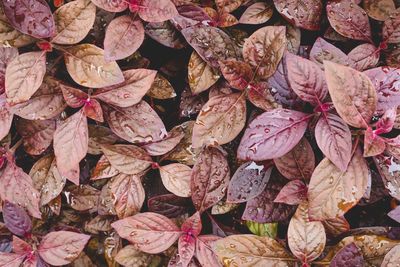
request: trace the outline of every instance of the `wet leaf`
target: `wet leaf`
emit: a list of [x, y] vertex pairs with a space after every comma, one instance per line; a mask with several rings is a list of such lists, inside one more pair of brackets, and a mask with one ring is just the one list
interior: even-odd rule
[[176, 97], [176, 93], [173, 87], [169, 81], [163, 76], [159, 74], [157, 74], [150, 88], [147, 92], [146, 94], [152, 98], [164, 100], [165, 99], [170, 99]]
[[198, 94], [206, 90], [216, 83], [220, 76], [217, 71], [208, 64], [194, 51], [191, 55], [189, 60], [188, 67], [188, 75], [189, 85], [191, 90], [193, 94]]
[[384, 141], [381, 137], [376, 135], [373, 131], [369, 126], [365, 132], [364, 139], [364, 151], [363, 155], [364, 157], [368, 157], [375, 156], [381, 154], [385, 150], [386, 146]]
[[220, 239], [220, 237], [212, 235], [202, 235], [197, 237], [196, 242], [196, 248], [195, 255], [198, 260], [202, 266], [207, 266], [220, 267], [222, 266], [216, 255], [213, 250], [213, 246], [215, 242], [216, 241]]
[[8, 107], [6, 102], [6, 98], [5, 94], [1, 95], [0, 96], [0, 140], [1, 140], [5, 137], [6, 137], [10, 130], [12, 124], [13, 116]]
[[191, 173], [192, 169], [184, 164], [177, 163], [173, 163], [165, 166], [160, 166], [160, 175], [163, 183], [167, 190], [173, 193], [178, 196], [183, 197], [190, 197], [191, 193], [190, 191]]
[[92, 172], [91, 176], [91, 180], [97, 180], [99, 179], [110, 178], [115, 176], [120, 173], [119, 172], [116, 168], [115, 169], [104, 155], [98, 160], [98, 161], [95, 167]]
[[385, 21], [383, 26], [382, 33], [384, 41], [390, 43], [396, 43], [400, 42], [400, 32], [399, 28], [400, 22], [400, 9], [392, 10], [394, 9], [392, 9], [389, 16]]
[[64, 193], [67, 199], [68, 204], [75, 210], [80, 211], [87, 211], [97, 207], [98, 202], [100, 193], [98, 190], [88, 185], [83, 185], [75, 186], [77, 185], [73, 185], [65, 189]]
[[172, 131], [176, 130], [177, 131], [181, 131], [185, 134], [183, 138], [177, 146], [167, 155], [167, 159], [177, 161], [183, 164], [192, 165], [194, 165], [197, 156], [197, 152], [192, 148], [192, 132], [195, 122], [193, 121], [188, 121], [186, 122], [174, 127]]
[[359, 71], [363, 71], [367, 69], [375, 67], [378, 63], [380, 55], [378, 48], [377, 49], [374, 45], [368, 44], [363, 44], [356, 47], [352, 50], [350, 52], [348, 55], [349, 59], [353, 61], [353, 67]]
[[274, 200], [274, 202], [280, 203], [284, 203], [290, 205], [296, 205], [301, 203], [301, 202], [306, 200], [307, 192], [307, 187], [302, 180], [295, 180], [288, 182], [281, 190], [277, 196]]
[[176, 49], [183, 49], [186, 45], [184, 39], [170, 21], [165, 21], [163, 22], [158, 22], [148, 23], [145, 28], [145, 31], [147, 35], [156, 41], [165, 46]]
[[5, 77], [7, 65], [14, 59], [19, 55], [18, 51], [19, 50], [13, 47], [0, 47], [0, 94], [3, 94], [5, 90]]
[[272, 17], [273, 13], [273, 7], [271, 3], [267, 2], [256, 2], [248, 7], [244, 12], [240, 18], [238, 23], [245, 24], [261, 24], [266, 22]]
[[372, 18], [379, 21], [384, 21], [388, 19], [392, 11], [395, 10], [395, 5], [393, 0], [380, 0], [376, 1], [372, 0], [366, 0], [364, 1], [363, 2], [363, 6], [368, 15]]
[[173, 194], [166, 194], [164, 195], [160, 195], [151, 197], [148, 202], [149, 211], [158, 213], [165, 216], [169, 218], [175, 218], [180, 215], [188, 213], [189, 209], [188, 207], [191, 202], [189, 199], [181, 198]]
[[162, 22], [171, 19], [175, 16], [178, 15], [178, 11], [176, 9], [174, 3], [169, 0], [142, 0], [136, 4], [134, 0], [129, 7], [132, 12], [137, 11], [139, 15], [139, 17], [145, 21], [150, 22]]
[[139, 250], [133, 245], [127, 245], [119, 251], [115, 258], [116, 261], [123, 266], [149, 266], [152, 260], [153, 256], [149, 254], [144, 253]]
[[90, 124], [88, 126], [89, 134], [88, 153], [96, 155], [101, 154], [102, 154], [101, 147], [101, 145], [108, 144], [114, 144], [118, 139], [118, 137], [112, 133], [112, 131], [108, 128], [103, 126]]
[[390, 195], [396, 199], [400, 199], [400, 192], [399, 188], [400, 180], [400, 172], [399, 165], [400, 163], [398, 159], [392, 156], [384, 155], [386, 154], [382, 154], [374, 157], [375, 162], [385, 187]]
[[282, 0], [274, 0], [275, 7], [282, 16], [290, 22], [296, 26], [304, 29], [311, 30], [319, 30], [323, 6], [322, 1], [318, 0], [310, 0], [302, 1], [298, 0], [289, 2]]
[[320, 66], [321, 69], [324, 69], [324, 62], [325, 60], [337, 63], [343, 65], [347, 66], [351, 66], [353, 63], [347, 55], [342, 51], [338, 48], [319, 37], [315, 42], [310, 52], [310, 60], [316, 63]]
[[21, 236], [29, 235], [31, 233], [32, 227], [32, 222], [30, 218], [24, 209], [17, 205], [9, 202], [5, 201], [4, 205], [2, 208], [4, 224], [8, 228], [10, 232], [16, 235]]
[[92, 0], [93, 3], [98, 7], [107, 11], [112, 12], [121, 12], [128, 8], [128, 4], [130, 3], [124, 0]]
[[220, 65], [221, 71], [224, 77], [232, 87], [236, 89], [243, 90], [248, 86], [251, 81], [253, 77], [253, 72], [249, 64], [248, 64], [244, 62], [232, 60], [223, 60], [225, 61], [220, 61]]
[[165, 138], [161, 140], [147, 144], [141, 147], [143, 148], [152, 156], [158, 156], [166, 154], [179, 144], [184, 137], [184, 132], [178, 129], [172, 130], [171, 130]]

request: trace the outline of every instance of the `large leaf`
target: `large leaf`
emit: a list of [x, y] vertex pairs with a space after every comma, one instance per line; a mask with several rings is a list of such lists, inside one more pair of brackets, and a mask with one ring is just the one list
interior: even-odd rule
[[309, 55], [310, 60], [316, 63], [320, 66], [321, 69], [325, 69], [323, 63], [325, 60], [348, 66], [352, 65], [352, 60], [342, 51], [338, 48], [324, 40], [325, 39], [318, 37], [310, 51], [310, 57]]
[[44, 260], [48, 263], [55, 266], [60, 266], [68, 264], [78, 257], [78, 256], [83, 249], [91, 236], [83, 234], [67, 231], [57, 231], [55, 232], [51, 232], [44, 236], [38, 248], [38, 252], [40, 256]]
[[222, 267], [221, 263], [218, 259], [217, 256], [213, 250], [213, 246], [215, 242], [216, 241], [220, 239], [220, 237], [212, 235], [202, 235], [197, 237], [196, 242], [196, 251], [195, 253], [196, 257], [202, 266], [209, 267], [213, 266], [214, 267]]
[[193, 51], [190, 57], [188, 65], [188, 79], [190, 88], [193, 94], [198, 94], [203, 91], [207, 90], [211, 86], [216, 83], [220, 76], [217, 71], [213, 68], [206, 62], [202, 59], [196, 51]]
[[310, 144], [306, 138], [302, 138], [296, 146], [283, 156], [274, 159], [275, 165], [281, 174], [287, 178], [292, 180], [301, 178], [306, 179], [310, 178], [315, 167], [315, 158], [313, 150]]
[[273, 13], [273, 7], [271, 3], [267, 2], [256, 2], [248, 7], [241, 16], [239, 20], [239, 23], [244, 24], [261, 24], [266, 22], [272, 17]]
[[232, 93], [234, 94], [216, 96], [211, 98], [202, 108], [196, 120], [193, 130], [192, 144], [195, 149], [209, 144], [217, 144], [222, 145], [230, 142], [239, 134], [245, 125], [246, 117], [246, 102], [244, 93]]
[[306, 113], [284, 109], [277, 109], [263, 113], [255, 118], [249, 125], [242, 138], [238, 150], [238, 158], [246, 160], [252, 160], [259, 161], [281, 157], [291, 150], [301, 139], [306, 129], [309, 118]]
[[230, 171], [228, 163], [223, 153], [220, 149], [213, 147], [206, 147], [199, 156], [192, 170], [191, 179], [191, 191], [193, 204], [198, 211], [203, 212], [221, 200], [225, 195], [230, 176]]
[[243, 46], [243, 58], [255, 71], [256, 76], [261, 79], [267, 79], [275, 72], [286, 48], [286, 32], [284, 26], [266, 26], [256, 31], [248, 38], [246, 40]]
[[103, 101], [109, 104], [114, 105], [120, 107], [129, 107], [138, 103], [148, 91], [152, 85], [155, 79], [157, 71], [146, 69], [132, 69], [122, 72], [125, 79], [123, 83], [119, 84], [109, 87], [100, 89], [96, 91], [92, 97]]
[[313, 222], [309, 221], [308, 208], [308, 204], [304, 202], [299, 205], [295, 214], [290, 221], [288, 229], [288, 244], [292, 253], [304, 263], [309, 263], [311, 262], [320, 256], [324, 249], [326, 241], [325, 229], [322, 223], [317, 221]]
[[291, 23], [298, 27], [308, 30], [319, 30], [322, 13], [323, 5], [321, 0], [300, 0], [292, 1], [288, 2], [284, 0], [274, 0], [275, 7], [281, 15]]
[[351, 147], [352, 142], [351, 137], [351, 132], [348, 126], [340, 117], [336, 115], [331, 113], [327, 113], [323, 112], [316, 125], [315, 130], [315, 138], [317, 142], [318, 146], [327, 158], [334, 163], [337, 167], [343, 171], [345, 171], [349, 162], [351, 158]]
[[0, 140], [1, 140], [6, 136], [7, 136], [10, 130], [12, 124], [13, 116], [13, 115], [9, 109], [7, 104], [6, 102], [6, 98], [5, 94], [1, 94], [3, 95], [0, 95]]
[[191, 173], [192, 169], [186, 165], [178, 163], [173, 163], [163, 166], [159, 167], [160, 171], [160, 175], [163, 183], [166, 189], [171, 192], [178, 196], [183, 197], [189, 197], [191, 194], [190, 189], [191, 177]]
[[[123, 139], [133, 143], [144, 143], [157, 141], [163, 139], [166, 134], [166, 130], [162, 121], [156, 112], [144, 101], [141, 101], [137, 104], [126, 108], [114, 107], [108, 107], [105, 112], [105, 117], [112, 131], [118, 136]], [[142, 126], [146, 124], [146, 128]]]
[[14, 204], [17, 204], [27, 209], [30, 214], [31, 215], [36, 218], [41, 218], [41, 214], [39, 210], [39, 199], [40, 195], [38, 191], [34, 188], [32, 180], [30, 176], [24, 172], [21, 168], [17, 167], [14, 163], [8, 162], [7, 165], [0, 175], [0, 198], [4, 201], [8, 201]]
[[395, 10], [392, 10], [389, 17], [385, 20], [383, 28], [383, 35], [384, 41], [388, 42], [389, 43], [399, 43], [400, 41], [400, 28], [399, 30], [400, 22], [400, 8], [399, 8]]
[[338, 1], [331, 1], [326, 5], [327, 14], [330, 24], [338, 33], [346, 37], [357, 40], [366, 41], [371, 41], [371, 31], [368, 17], [366, 12], [359, 6], [351, 1], [343, 0]]
[[173, 221], [162, 215], [150, 212], [144, 212], [112, 223], [112, 227], [117, 231], [118, 235], [134, 244], [139, 249], [144, 252], [155, 254], [162, 252], [170, 247], [179, 237], [182, 233]]
[[100, 8], [110, 12], [121, 12], [128, 8], [129, 2], [128, 2], [124, 0], [92, 0], [93, 3]]
[[14, 47], [0, 47], [0, 95], [1, 93], [2, 95], [5, 90], [5, 75], [7, 66], [12, 60], [18, 56], [18, 51], [19, 50]]
[[288, 79], [291, 87], [294, 91], [302, 100], [310, 103], [316, 106], [320, 104], [324, 99], [328, 93], [328, 89], [325, 80], [324, 74], [321, 70], [317, 64], [307, 59], [288, 53], [285, 58], [287, 67], [288, 75]]
[[133, 215], [139, 212], [144, 202], [145, 198], [145, 192], [143, 187], [139, 176], [133, 175], [119, 174], [111, 180], [110, 187], [112, 193], [115, 200], [115, 204], [114, 202], [116, 212], [119, 218], [125, 218], [129, 216]]
[[368, 77], [368, 76], [349, 67], [344, 66], [328, 61], [324, 61], [325, 73], [326, 78], [330, 95], [337, 111], [344, 121], [353, 127], [366, 128], [372, 117], [377, 107], [377, 94], [373, 84]]
[[211, 67], [219, 68], [218, 60], [233, 59], [240, 59], [240, 53], [238, 48], [234, 41], [224, 32], [218, 28], [202, 25], [198, 25], [187, 28], [183, 29], [181, 32], [185, 38], [188, 43], [193, 47], [203, 60], [210, 64]]
[[331, 267], [352, 266], [356, 267], [357, 266], [361, 267], [364, 266], [364, 262], [363, 257], [359, 249], [354, 243], [350, 243], [339, 250], [334, 257], [331, 262], [329, 266]]
[[104, 51], [96, 46], [91, 44], [81, 44], [67, 48], [65, 55], [64, 53], [65, 62], [68, 72], [76, 83], [86, 87], [99, 88], [114, 85], [124, 81], [124, 77], [118, 65], [115, 61], [106, 62], [104, 56]]
[[315, 220], [323, 220], [338, 217], [343, 215], [359, 201], [367, 190], [369, 177], [368, 167], [359, 149], [356, 150], [348, 166], [346, 171], [343, 172], [339, 169], [327, 158], [323, 159], [316, 168], [311, 178], [308, 191], [309, 211], [310, 219]]
[[285, 249], [282, 245], [273, 239], [268, 237], [261, 237], [253, 235], [232, 235], [222, 239], [216, 240], [214, 244], [214, 250], [221, 262], [226, 266], [239, 266], [243, 267], [260, 266], [278, 266], [287, 267], [292, 266], [293, 258]]
[[143, 42], [144, 38], [144, 30], [142, 22], [128, 15], [124, 15], [116, 18], [109, 24], [106, 30], [104, 41], [104, 56], [107, 61], [118, 60], [125, 58], [133, 54], [140, 46]]
[[358, 70], [361, 71], [374, 67], [378, 64], [380, 56], [380, 54], [378, 48], [371, 44], [361, 44], [350, 51], [348, 55], [349, 59], [353, 61], [352, 64], [353, 67]]
[[56, 157], [57, 167], [61, 174], [75, 184], [79, 184], [79, 175], [66, 175], [76, 169], [82, 159], [86, 156], [88, 148], [88, 132], [87, 119], [82, 110], [81, 110], [68, 118], [58, 126], [54, 134], [54, 152]]
[[56, 35], [52, 38], [52, 42], [59, 44], [74, 44], [78, 43], [84, 39], [89, 32], [93, 25], [95, 21], [96, 13], [96, 8], [94, 4], [89, 0], [76, 0], [63, 5], [57, 9], [54, 14], [56, 26]]
[[10, 232], [16, 235], [21, 236], [29, 235], [31, 233], [32, 227], [32, 222], [30, 218], [23, 208], [22, 208], [15, 204], [5, 201], [4, 205], [2, 208], [4, 224], [8, 228]]
[[32, 36], [36, 38], [45, 38], [52, 37], [55, 32], [55, 23], [50, 8], [45, 0], [3, 0], [2, 2], [3, 4], [4, 12], [12, 26], [21, 32]]
[[390, 16], [391, 12], [396, 8], [393, 0], [364, 0], [363, 2], [363, 6], [369, 16], [374, 19], [379, 21], [383, 21], [387, 20]]
[[6, 70], [5, 77], [5, 88], [7, 96], [7, 101], [12, 105], [13, 105], [29, 100], [31, 97], [41, 85], [46, 71], [46, 58], [44, 52], [28, 52], [18, 56], [9, 63]]
[[[148, 22], [162, 22], [171, 19], [175, 16], [178, 15], [178, 11], [176, 10], [175, 6], [171, 0], [143, 0], [141, 1], [132, 1], [129, 7], [132, 12], [137, 10], [140, 18]], [[138, 4], [132, 4], [136, 2]]]
[[262, 164], [259, 165], [255, 162], [249, 162], [245, 163], [238, 168], [234, 174], [229, 184], [227, 195], [227, 201], [231, 203], [238, 203], [245, 202], [257, 196], [263, 192], [270, 178], [272, 168], [268, 168]]
[[102, 148], [103, 153], [110, 162], [112, 166], [121, 172], [127, 174], [133, 174], [131, 175], [139, 174], [146, 170], [151, 165], [152, 161], [151, 157], [141, 148], [134, 145], [103, 145]]

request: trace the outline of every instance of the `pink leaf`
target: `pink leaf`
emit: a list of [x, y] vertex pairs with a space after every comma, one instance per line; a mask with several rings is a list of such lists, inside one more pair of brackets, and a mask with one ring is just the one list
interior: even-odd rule
[[328, 60], [339, 64], [349, 66], [353, 64], [352, 60], [343, 52], [338, 48], [319, 37], [315, 42], [310, 52], [310, 60], [316, 63], [320, 66], [321, 69], [324, 69], [323, 62], [324, 60]]
[[302, 180], [295, 180], [288, 182], [281, 190], [274, 200], [274, 202], [283, 203], [290, 205], [297, 205], [301, 203], [302, 201], [306, 200], [307, 192], [307, 187]]
[[5, 74], [7, 66], [12, 60], [18, 56], [18, 49], [14, 47], [0, 47], [0, 95], [4, 93], [5, 87]]
[[213, 247], [213, 245], [215, 241], [220, 239], [220, 237], [212, 235], [202, 235], [197, 238], [196, 243], [196, 257], [199, 261], [202, 266], [209, 267], [222, 267], [222, 266], [217, 256], [214, 252]]
[[129, 2], [125, 0], [92, 0], [93, 3], [100, 8], [110, 12], [121, 12], [128, 8], [128, 4]]
[[385, 20], [384, 25], [382, 31], [383, 38], [385, 42], [392, 43], [399, 43], [400, 41], [400, 10], [399, 8], [397, 9], [392, 11], [389, 17]]
[[181, 227], [181, 230], [188, 236], [196, 237], [200, 234], [202, 227], [201, 219], [200, 214], [201, 213], [197, 212], [185, 220]]
[[83, 109], [86, 116], [96, 121], [100, 122], [104, 122], [103, 113], [101, 106], [101, 104], [95, 99], [90, 99], [90, 98], [86, 100]]
[[181, 266], [184, 267], [188, 266], [195, 253], [196, 243], [195, 244], [196, 240], [197, 239], [192, 236], [187, 235], [183, 235], [179, 237], [178, 242], [178, 253], [179, 257], [178, 261], [177, 266]]
[[6, 98], [5, 94], [1, 95], [0, 96], [0, 140], [1, 140], [9, 133], [12, 123], [13, 118], [13, 114], [10, 111], [6, 102]]
[[348, 56], [353, 62], [353, 67], [359, 71], [363, 71], [367, 69], [375, 67], [378, 63], [380, 56], [379, 50], [374, 45], [370, 44], [361, 44], [349, 52]]
[[363, 156], [365, 157], [369, 157], [378, 155], [384, 152], [385, 148], [385, 143], [384, 139], [377, 135], [369, 126], [365, 132], [364, 139], [364, 151]]
[[0, 252], [0, 263], [2, 266], [13, 267], [20, 267], [24, 260], [25, 256], [26, 255], [22, 255], [13, 253]]
[[86, 100], [88, 99], [89, 95], [81, 90], [68, 86], [61, 84], [60, 86], [65, 100], [68, 105], [73, 108], [78, 108], [84, 105]]
[[[178, 15], [178, 11], [176, 9], [174, 3], [169, 0], [145, 0], [139, 1], [135, 0], [137, 1], [132, 1], [129, 7], [132, 12], [138, 11], [140, 18], [148, 22], [162, 22], [171, 19], [175, 16]], [[137, 2], [138, 4], [134, 3]]]
[[322, 12], [323, 5], [321, 0], [301, 0], [292, 1], [278, 0], [274, 0], [275, 7], [281, 15], [291, 23], [298, 27], [309, 30], [319, 30]]

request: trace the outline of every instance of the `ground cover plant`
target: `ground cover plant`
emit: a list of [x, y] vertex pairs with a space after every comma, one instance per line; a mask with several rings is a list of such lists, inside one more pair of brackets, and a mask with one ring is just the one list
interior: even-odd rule
[[398, 266], [400, 262], [400, 108], [400, 1], [388, 0], [272, 0], [51, 0], [1, 0], [0, 11], [0, 266], [205, 266]]

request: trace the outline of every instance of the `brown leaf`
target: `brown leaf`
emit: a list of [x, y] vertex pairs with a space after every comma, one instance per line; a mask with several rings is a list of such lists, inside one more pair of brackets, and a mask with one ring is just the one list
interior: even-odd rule
[[233, 60], [222, 60], [224, 61], [220, 61], [220, 68], [222, 73], [224, 77], [229, 83], [232, 87], [236, 89], [243, 90], [248, 86], [251, 81], [253, 77], [253, 72], [251, 68], [247, 63], [239, 61]]
[[216, 70], [209, 65], [198, 55], [195, 50], [191, 55], [189, 60], [188, 67], [188, 77], [189, 85], [193, 94], [198, 94], [206, 90], [216, 83], [220, 76]]
[[174, 4], [169, 0], [143, 0], [137, 3], [141, 3], [136, 8], [134, 4], [129, 5], [132, 12], [137, 11], [139, 15], [139, 17], [145, 21], [150, 22], [162, 22], [171, 19], [178, 14]]
[[90, 180], [97, 180], [99, 179], [110, 178], [115, 176], [120, 173], [119, 172], [116, 168], [113, 167], [107, 158], [103, 155], [104, 156], [101, 156], [95, 167], [92, 171]]
[[400, 32], [399, 28], [400, 22], [400, 8], [399, 8], [395, 10], [392, 10], [388, 18], [388, 19], [385, 20], [384, 25], [382, 31], [383, 31], [382, 36], [384, 40], [385, 41], [389, 43], [398, 43], [400, 40]]
[[261, 24], [266, 22], [272, 17], [273, 13], [273, 7], [272, 3], [268, 2], [256, 2], [248, 7], [241, 16], [239, 20], [239, 23], [244, 24]]
[[319, 37], [315, 42], [310, 52], [310, 60], [316, 63], [320, 66], [321, 69], [324, 69], [324, 62], [325, 60], [337, 63], [343, 65], [347, 66], [351, 66], [353, 64], [352, 60], [350, 60], [348, 56], [338, 48]]
[[159, 168], [162, 181], [166, 189], [171, 192], [178, 196], [183, 197], [190, 197], [191, 194], [190, 189], [191, 175], [192, 169], [184, 164], [176, 163], [172, 163], [172, 164], [161, 166]]
[[241, 0], [216, 0], [215, 2], [219, 12], [221, 13], [222, 12], [229, 13], [235, 10], [239, 7], [241, 6], [241, 4], [245, 1]]
[[133, 245], [127, 245], [119, 251], [115, 258], [116, 261], [123, 266], [149, 266], [154, 256], [153, 255], [142, 252], [139, 250]]
[[183, 164], [194, 165], [197, 157], [197, 151], [194, 150], [192, 146], [192, 132], [195, 122], [196, 121], [188, 121], [174, 127], [171, 131], [181, 131], [184, 133], [184, 137], [176, 147], [167, 155], [167, 159], [177, 161]]
[[167, 153], [176, 147], [180, 142], [183, 139], [184, 135], [183, 131], [178, 128], [173, 128], [175, 129], [171, 130], [165, 138], [161, 140], [147, 144], [142, 146], [142, 148], [146, 150], [150, 156], [158, 156], [163, 155]]
[[384, 21], [389, 18], [390, 14], [394, 9], [395, 11], [395, 5], [393, 1], [394, 0], [364, 0], [363, 2], [363, 6], [368, 15], [372, 18], [379, 21]]
[[170, 21], [165, 21], [163, 22], [158, 22], [148, 23], [145, 28], [145, 33], [153, 39], [163, 45], [171, 48], [178, 49], [183, 49], [186, 45], [185, 40], [179, 32], [173, 25]]
[[353, 67], [359, 71], [363, 71], [367, 69], [375, 67], [378, 63], [380, 56], [379, 50], [374, 45], [370, 44], [361, 44], [350, 51], [348, 55], [349, 59], [353, 61]]
[[16, 48], [25, 46], [30, 44], [34, 42], [35, 40], [34, 38], [28, 35], [23, 34], [15, 29], [14, 28], [14, 27], [10, 25], [4, 15], [2, 8], [0, 8], [0, 16], [1, 14], [0, 23], [0, 43], [4, 45], [16, 47]]
[[296, 26], [308, 30], [319, 30], [323, 6], [322, 1], [320, 0], [300, 0], [292, 1], [288, 2], [284, 0], [274, 0], [275, 7], [282, 16], [287, 20]]
[[333, 236], [337, 236], [346, 232], [350, 230], [350, 226], [344, 216], [339, 216], [339, 217], [331, 219], [325, 220], [323, 221], [324, 227], [327, 233]]
[[73, 185], [71, 186], [66, 188], [64, 192], [64, 195], [65, 193], [67, 199], [67, 203], [75, 210], [81, 211], [85, 211], [90, 210], [97, 207], [99, 199], [100, 191], [88, 185]]
[[97, 155], [102, 154], [101, 145], [107, 144], [111, 145], [117, 142], [118, 138], [109, 128], [102, 126], [93, 124], [89, 124], [88, 127], [89, 134], [88, 151], [89, 154]]
[[162, 99], [160, 100], [168, 99], [176, 97], [176, 93], [170, 82], [163, 76], [157, 73], [157, 74], [150, 88], [147, 92], [146, 94], [151, 97], [157, 99]]

